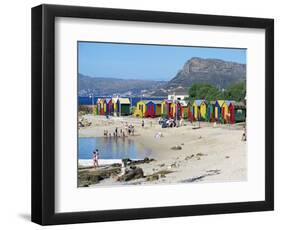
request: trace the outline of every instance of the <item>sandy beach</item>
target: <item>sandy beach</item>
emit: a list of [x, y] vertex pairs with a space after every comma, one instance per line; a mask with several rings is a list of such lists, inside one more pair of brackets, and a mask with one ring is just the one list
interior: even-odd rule
[[[116, 127], [120, 129], [124, 129], [126, 123], [131, 124], [135, 127], [135, 131], [134, 136], [125, 137], [133, 140], [146, 146], [152, 150], [149, 158], [156, 159], [148, 163], [139, 164], [138, 167], [142, 168], [144, 173], [144, 178], [137, 179], [124, 182], [117, 181], [116, 177], [112, 176], [106, 179], [102, 180], [98, 183], [90, 186], [110, 186], [116, 184], [150, 184], [173, 183], [210, 182], [226, 182], [243, 181], [247, 180], [247, 142], [241, 140], [243, 132], [243, 124], [225, 125], [209, 123], [205, 122], [200, 122], [200, 128], [194, 129], [199, 126], [198, 121], [192, 124], [186, 121], [184, 126], [172, 128], [162, 128], [158, 123], [158, 118], [148, 118], [144, 119], [144, 127], [141, 126], [142, 119], [131, 117], [111, 117], [108, 119], [104, 116], [85, 115], [82, 117], [92, 124], [87, 127], [79, 128], [79, 137], [103, 137], [105, 129], [113, 133]], [[89, 172], [98, 169], [90, 168], [92, 160], [79, 160], [79, 165], [81, 168], [86, 167]], [[147, 180], [148, 175], [156, 175], [159, 171], [159, 177], [155, 180]], [[104, 165], [108, 162], [112, 165], [112, 161], [101, 161], [99, 165]], [[176, 146], [180, 149], [170, 149]], [[160, 133], [162, 137], [155, 137]], [[78, 169], [81, 172], [86, 169]], [[166, 171], [170, 173], [161, 174]]]

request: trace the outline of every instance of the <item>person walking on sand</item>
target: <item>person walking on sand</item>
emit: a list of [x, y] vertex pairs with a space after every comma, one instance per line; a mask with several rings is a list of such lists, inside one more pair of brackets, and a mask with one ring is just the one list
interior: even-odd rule
[[144, 120], [142, 120], [142, 128], [144, 128]]

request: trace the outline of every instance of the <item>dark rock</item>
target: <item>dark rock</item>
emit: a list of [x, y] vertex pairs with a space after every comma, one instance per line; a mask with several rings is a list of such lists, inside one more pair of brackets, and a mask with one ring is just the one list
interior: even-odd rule
[[199, 153], [198, 153], [195, 155], [199, 157], [202, 156], [207, 156], [207, 154]]
[[181, 146], [177, 145], [170, 148], [173, 150], [181, 150], [183, 148]]
[[175, 88], [180, 86], [183, 87], [188, 87], [195, 83], [208, 83], [221, 88], [226, 88], [230, 85], [244, 80], [246, 79], [246, 65], [238, 63], [232, 62], [216, 59], [206, 59], [195, 57], [193, 57], [185, 63], [183, 67], [172, 80], [168, 81], [167, 88]]
[[143, 160], [132, 160], [128, 158], [126, 158], [122, 159], [122, 163], [123, 162], [125, 166], [130, 165], [136, 165], [140, 164], [149, 163], [153, 161], [156, 161], [152, 158], [145, 157]]
[[128, 181], [136, 179], [142, 178], [144, 177], [144, 173], [142, 169], [142, 168], [137, 167], [133, 169], [131, 168], [127, 171], [125, 171], [127, 172], [116, 180], [120, 181]]
[[145, 179], [148, 181], [154, 181], [159, 179], [159, 175], [158, 174], [154, 174], [149, 176]]
[[100, 181], [110, 177], [114, 175], [118, 175], [121, 171], [121, 167], [117, 167], [107, 166], [109, 167], [99, 168], [98, 168], [94, 170], [86, 170], [84, 169], [78, 170], [78, 186], [81, 187], [86, 187], [92, 184], [96, 184], [100, 182]]

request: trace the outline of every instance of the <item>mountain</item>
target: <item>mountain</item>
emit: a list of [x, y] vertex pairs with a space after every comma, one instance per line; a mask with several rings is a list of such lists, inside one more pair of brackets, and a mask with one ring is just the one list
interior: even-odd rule
[[81, 74], [79, 74], [79, 95], [84, 96], [82, 95], [87, 95], [92, 94], [102, 96], [111, 96], [114, 94], [119, 94], [122, 96], [131, 96], [148, 95], [156, 89], [165, 85], [167, 83], [163, 81], [143, 80], [128, 79], [104, 78], [92, 77]]
[[193, 57], [186, 62], [174, 78], [167, 82], [163, 81], [143, 80], [106, 78], [102, 78], [86, 76], [82, 74], [79, 74], [79, 95], [87, 95], [92, 94], [102, 96], [111, 96], [114, 94], [118, 94], [122, 96], [138, 96], [142, 95], [149, 96], [166, 96], [177, 91], [186, 93], [193, 83], [208, 83], [215, 86], [220, 89], [224, 89], [233, 84], [246, 80], [246, 65], [234, 62], [231, 62], [218, 59], [206, 59], [195, 57]]
[[220, 89], [226, 88], [230, 85], [241, 81], [246, 80], [246, 65], [234, 62], [231, 62], [218, 59], [202, 59], [204, 58], [193, 57], [185, 63], [181, 70], [177, 74], [176, 76], [167, 83], [166, 88], [168, 90], [172, 90], [179, 87], [189, 88], [192, 84], [197, 83], [208, 83], [217, 87]]

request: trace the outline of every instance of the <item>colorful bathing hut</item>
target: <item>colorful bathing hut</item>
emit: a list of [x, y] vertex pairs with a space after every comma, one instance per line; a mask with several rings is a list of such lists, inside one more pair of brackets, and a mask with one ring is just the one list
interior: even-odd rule
[[116, 117], [118, 110], [118, 97], [114, 97], [116, 98], [112, 98], [113, 112], [113, 113]]
[[105, 115], [106, 111], [106, 103], [105, 99], [101, 98], [100, 97], [97, 101], [97, 114], [100, 115]]
[[203, 101], [204, 100], [194, 100], [193, 105], [192, 103], [193, 110], [193, 114], [194, 120], [201, 120], [201, 108], [200, 108]]
[[176, 118], [177, 116], [177, 120], [178, 118], [179, 120], [182, 115], [182, 110], [181, 103], [178, 101], [174, 102], [172, 102], [171, 105], [171, 118]]
[[139, 117], [143, 117], [145, 116], [146, 108], [146, 104], [150, 101], [144, 100], [140, 100], [142, 101], [137, 102], [136, 108], [134, 112], [134, 116]]
[[213, 122], [215, 122], [216, 121], [215, 116], [215, 109], [216, 101], [210, 101], [208, 104], [207, 112], [208, 116], [207, 114], [208, 118], [208, 121]]
[[179, 100], [180, 106], [181, 118], [186, 119], [188, 119], [188, 102], [183, 100], [181, 100], [180, 102]]
[[215, 117], [216, 121], [220, 122], [222, 121], [222, 117], [221, 110], [223, 109], [221, 109], [224, 102], [224, 100], [217, 100], [215, 104]]
[[188, 121], [193, 122], [194, 120], [193, 111], [193, 107], [192, 102], [188, 101], [187, 104], [187, 110], [188, 116], [187, 117]]
[[225, 100], [221, 107], [221, 112], [222, 118], [224, 122], [225, 123], [229, 123], [233, 124], [235, 121], [234, 103], [234, 101], [229, 100]]
[[146, 106], [145, 117], [153, 117], [160, 116], [161, 114], [161, 101], [151, 100], [146, 103]]
[[161, 112], [162, 116], [166, 117], [167, 118], [171, 118], [173, 117], [172, 108], [172, 100], [164, 100], [161, 104]]
[[246, 120], [246, 107], [244, 103], [242, 102], [235, 102], [233, 103], [234, 107], [234, 118], [235, 122], [245, 122]]
[[106, 115], [113, 115], [114, 111], [114, 105], [111, 98], [107, 98], [105, 99], [106, 105]]
[[123, 116], [129, 115], [130, 113], [130, 102], [129, 98], [118, 98], [117, 103], [117, 114]]
[[201, 120], [207, 121], [209, 120], [208, 107], [208, 102], [206, 100], [202, 100], [201, 104], [200, 105], [200, 114]]

